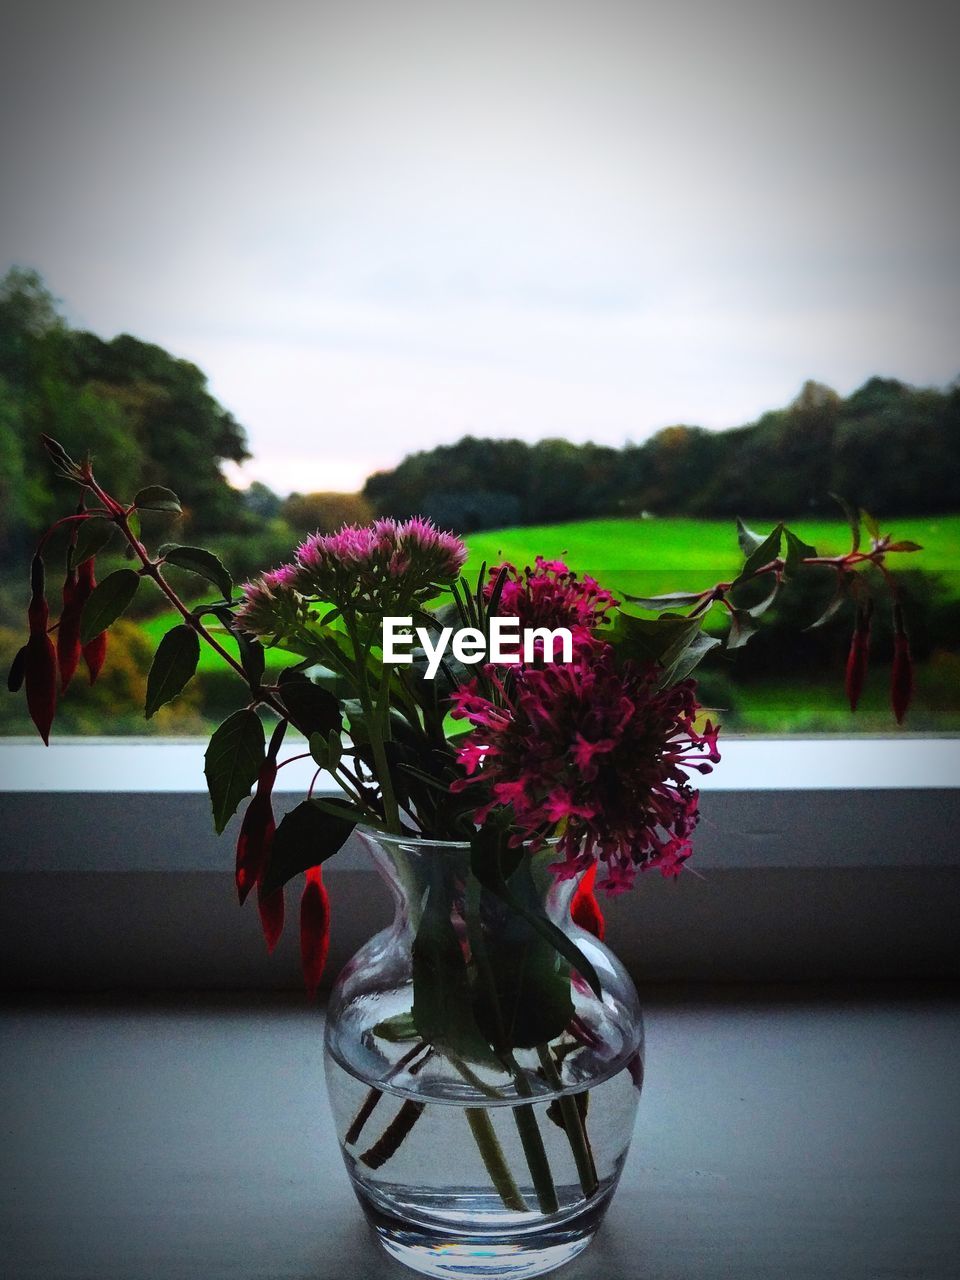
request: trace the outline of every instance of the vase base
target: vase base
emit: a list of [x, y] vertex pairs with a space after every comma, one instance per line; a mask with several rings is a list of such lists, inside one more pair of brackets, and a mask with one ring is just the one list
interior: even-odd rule
[[386, 1214], [368, 1202], [363, 1206], [382, 1246], [393, 1258], [420, 1274], [449, 1279], [456, 1277], [498, 1277], [507, 1280], [521, 1280], [546, 1274], [578, 1256], [591, 1242], [599, 1225], [602, 1209], [598, 1206], [570, 1220], [551, 1224], [544, 1222], [541, 1230], [498, 1234], [490, 1232], [467, 1233], [461, 1230], [445, 1231], [441, 1228], [414, 1224]]

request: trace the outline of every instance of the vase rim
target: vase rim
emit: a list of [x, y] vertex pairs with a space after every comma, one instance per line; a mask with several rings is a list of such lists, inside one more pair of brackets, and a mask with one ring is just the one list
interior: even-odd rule
[[[440, 848], [464, 851], [471, 849], [471, 842], [467, 840], [459, 841], [443, 840], [427, 837], [385, 832], [363, 823], [358, 823], [356, 829], [358, 834], [378, 841], [384, 844]], [[560, 843], [560, 837], [552, 837], [537, 848], [538, 852], [543, 849], [555, 849]]]

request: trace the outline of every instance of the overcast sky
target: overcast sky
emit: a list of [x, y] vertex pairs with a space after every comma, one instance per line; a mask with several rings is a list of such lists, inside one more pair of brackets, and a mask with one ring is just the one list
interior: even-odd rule
[[960, 188], [957, 166], [959, 9], [956, 4], [677, 0], [657, 5], [590, 0], [503, 4], [377, 0], [162, 3], [12, 0], [1, 17], [0, 263], [37, 266], [73, 322], [105, 335], [127, 330], [195, 361], [249, 433], [254, 458], [236, 478], [264, 480], [279, 491], [356, 487], [371, 470], [466, 432], [624, 442], [676, 421], [731, 426], [790, 399], [809, 376], [848, 392], [875, 371], [921, 383], [945, 383], [960, 374]]

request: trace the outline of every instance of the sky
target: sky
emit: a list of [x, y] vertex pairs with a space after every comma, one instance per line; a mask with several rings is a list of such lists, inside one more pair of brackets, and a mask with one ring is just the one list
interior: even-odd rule
[[279, 492], [357, 488], [371, 471], [463, 434], [625, 442], [677, 421], [725, 428], [787, 403], [810, 377], [848, 393], [873, 373], [941, 385], [960, 375], [960, 185], [955, 158], [960, 96], [954, 61], [960, 30], [960, 7], [939, 2], [718, 0], [435, 3], [413, 0], [124, 2], [8, 0], [0, 20], [0, 270], [14, 263], [39, 269], [73, 323], [107, 336], [128, 331], [198, 363], [216, 395], [247, 429], [254, 459], [230, 474], [242, 486], [258, 478]]

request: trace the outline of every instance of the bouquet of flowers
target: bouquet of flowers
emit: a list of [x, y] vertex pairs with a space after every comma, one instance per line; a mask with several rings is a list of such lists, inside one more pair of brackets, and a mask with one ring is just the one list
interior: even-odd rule
[[[694, 670], [711, 651], [745, 644], [780, 591], [812, 565], [834, 571], [837, 592], [817, 626], [852, 605], [854, 625], [846, 672], [846, 695], [855, 709], [867, 670], [874, 578], [892, 597], [896, 642], [891, 695], [897, 721], [907, 713], [912, 680], [909, 644], [887, 557], [921, 549], [883, 534], [869, 514], [848, 509], [852, 543], [846, 553], [824, 557], [784, 523], [761, 535], [737, 522], [743, 564], [737, 576], [701, 591], [644, 598], [613, 593], [557, 558], [481, 567], [467, 579], [465, 544], [424, 519], [388, 520], [309, 537], [286, 562], [237, 588], [221, 561], [205, 548], [168, 543], [152, 550], [140, 536], [140, 511], [179, 512], [176, 494], [154, 485], [123, 502], [101, 487], [89, 461], [76, 462], [51, 438], [44, 443], [58, 471], [80, 489], [79, 505], [44, 534], [32, 562], [28, 639], [14, 661], [9, 688], [24, 687], [30, 714], [44, 742], [81, 657], [94, 681], [106, 658], [108, 631], [148, 580], [180, 615], [157, 648], [147, 683], [146, 716], [180, 694], [195, 674], [204, 643], [237, 675], [238, 706], [213, 733], [204, 761], [216, 831], [244, 805], [236, 846], [235, 882], [241, 903], [255, 890], [267, 947], [273, 950], [284, 926], [286, 886], [303, 876], [298, 920], [305, 986], [315, 994], [327, 955], [330, 909], [321, 869], [357, 828], [388, 840], [446, 842], [469, 853], [448, 897], [429, 887], [412, 895], [411, 1001], [371, 1028], [371, 1043], [409, 1045], [389, 1070], [411, 1074], [442, 1053], [483, 1099], [509, 1082], [517, 1100], [516, 1124], [539, 1212], [554, 1214], [560, 1201], [528, 1097], [540, 1087], [558, 1087], [554, 1119], [568, 1140], [585, 1199], [600, 1186], [582, 1107], [558, 1086], [562, 1072], [595, 1038], [584, 1001], [602, 996], [604, 984], [585, 939], [603, 937], [603, 918], [596, 893], [624, 893], [644, 871], [675, 878], [688, 861], [699, 808], [693, 776], [710, 772], [720, 760], [717, 725], [698, 703]], [[467, 1107], [471, 1131], [505, 1211], [528, 1210], [485, 1112]], [[276, 824], [271, 794], [280, 768], [307, 755], [338, 790], [314, 791]], [[372, 1171], [394, 1155], [420, 1113], [408, 1099], [379, 1142], [359, 1158]], [[571, 881], [566, 909], [579, 929], [564, 928], [533, 891], [533, 863], [548, 867], [553, 884]], [[56, 530], [67, 547], [59, 620], [50, 625], [44, 558]], [[188, 604], [167, 580], [167, 565], [191, 572], [212, 587], [210, 600]], [[119, 530], [131, 563], [96, 582], [96, 558]], [[345, 1149], [356, 1141], [383, 1089], [374, 1086], [345, 1130]], [[265, 650], [289, 653], [289, 664], [268, 679]], [[704, 628], [719, 613], [729, 620], [723, 637]]]
[[[158, 588], [182, 618], [160, 641], [148, 678], [146, 717], [182, 692], [195, 673], [203, 642], [237, 673], [243, 703], [213, 734], [206, 755], [206, 776], [218, 833], [249, 795], [237, 843], [236, 881], [241, 903], [256, 886], [267, 943], [272, 951], [284, 922], [283, 885], [305, 873], [302, 917], [310, 923], [303, 944], [308, 987], [315, 991], [325, 949], [327, 910], [320, 865], [341, 848], [355, 825], [455, 842], [495, 830], [505, 850], [557, 844], [556, 876], [573, 877], [600, 865], [600, 886], [608, 895], [628, 890], [641, 870], [676, 876], [690, 855], [699, 802], [689, 774], [710, 772], [719, 759], [717, 726], [701, 713], [692, 672], [711, 649], [743, 646], [785, 583], [810, 565], [828, 566], [836, 573], [836, 592], [818, 626], [852, 601], [855, 620], [846, 672], [846, 695], [855, 710], [867, 670], [873, 595], [862, 569], [876, 569], [892, 598], [895, 638], [891, 699], [898, 723], [906, 714], [913, 684], [909, 641], [886, 557], [922, 548], [882, 534], [870, 514], [845, 507], [853, 538], [846, 554], [823, 557], [783, 523], [761, 536], [737, 521], [744, 564], [737, 577], [698, 592], [616, 599], [596, 581], [543, 556], [522, 570], [509, 563], [481, 568], [474, 582], [461, 576], [468, 555], [462, 540], [422, 519], [386, 520], [308, 538], [285, 564], [236, 589], [227, 570], [213, 552], [169, 543], [152, 553], [139, 537], [139, 511], [180, 512], [177, 496], [158, 485], [143, 489], [127, 504], [102, 489], [88, 461], [76, 463], [54, 439], [43, 441], [58, 471], [81, 489], [80, 505], [45, 532], [32, 563], [27, 637], [7, 680], [11, 692], [24, 687], [31, 716], [44, 742], [82, 655], [93, 683], [106, 659], [109, 626], [127, 610], [145, 579]], [[339, 784], [342, 798], [308, 798], [275, 827], [270, 793], [283, 761], [279, 758], [288, 725], [301, 732], [316, 766]], [[59, 620], [50, 625], [43, 551], [56, 530], [69, 531]], [[189, 570], [216, 588], [214, 600], [188, 606], [163, 576], [166, 564]], [[118, 529], [135, 564], [96, 582], [95, 559]], [[491, 624], [515, 619], [516, 653], [490, 655]], [[265, 681], [265, 647], [290, 652], [291, 662], [274, 683]], [[725, 641], [703, 629], [714, 605], [730, 619]], [[770, 585], [760, 601], [742, 606], [739, 593], [760, 580]], [[267, 742], [263, 719], [275, 725]]]

